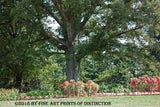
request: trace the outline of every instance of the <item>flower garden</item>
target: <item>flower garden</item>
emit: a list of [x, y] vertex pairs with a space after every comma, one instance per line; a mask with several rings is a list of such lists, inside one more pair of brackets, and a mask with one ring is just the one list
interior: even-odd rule
[[136, 79], [132, 79], [132, 88], [134, 92], [138, 92], [136, 91], [141, 92], [160, 92], [160, 78], [158, 77], [149, 77], [148, 75], [144, 77], [139, 78], [141, 79], [134, 78]]
[[158, 77], [150, 77], [147, 75], [148, 76], [137, 78], [135, 78], [131, 79], [131, 88], [126, 91], [125, 88], [122, 92], [122, 86], [121, 88], [115, 89], [110, 93], [105, 93], [103, 92], [101, 87], [96, 83], [90, 80], [89, 79], [87, 83], [85, 83], [82, 81], [78, 81], [76, 82], [75, 80], [67, 81], [59, 85], [60, 89], [61, 90], [52, 91], [54, 90], [40, 90], [38, 86], [36, 90], [32, 90], [28, 92], [22, 93], [19, 92], [19, 90], [14, 88], [10, 89], [0, 89], [0, 99], [1, 101], [12, 100], [30, 100], [41, 99], [45, 99], [62, 98], [83, 97], [98, 96], [96, 97], [105, 96], [109, 96], [128, 95], [141, 95], [160, 94], [160, 78]]

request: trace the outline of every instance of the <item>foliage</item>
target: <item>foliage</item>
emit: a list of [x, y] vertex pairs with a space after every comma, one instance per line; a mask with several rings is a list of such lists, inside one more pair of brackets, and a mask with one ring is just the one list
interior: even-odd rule
[[104, 83], [103, 81], [100, 85], [99, 83], [99, 93], [105, 93], [109, 92], [108, 86], [104, 84]]
[[27, 94], [25, 93], [19, 93], [18, 99], [23, 100], [25, 100], [27, 98]]
[[39, 74], [35, 73], [34, 76], [35, 77], [39, 80], [39, 81], [40, 85], [39, 83], [40, 89], [45, 90], [59, 90], [59, 83], [63, 83], [61, 82], [65, 81], [66, 77], [64, 72], [65, 72], [62, 66], [64, 66], [63, 59], [64, 61], [64, 57], [61, 55], [56, 55], [49, 57], [47, 61], [46, 60], [47, 64], [47, 65], [41, 69], [37, 71], [38, 73]]
[[0, 100], [16, 100], [19, 94], [19, 90], [14, 88], [10, 89], [2, 89], [4, 88], [0, 89]]
[[54, 97], [55, 91], [51, 90], [49, 92], [48, 90], [48, 94], [50, 97]]
[[37, 98], [41, 95], [40, 94], [39, 90], [33, 90], [31, 91], [26, 93], [27, 95], [31, 97], [34, 96]]
[[41, 90], [40, 93], [41, 96], [44, 97], [47, 95], [49, 95], [49, 92], [47, 91]]
[[56, 90], [55, 92], [54, 90], [55, 96], [55, 97], [60, 96], [64, 93], [60, 90]]
[[[125, 57], [119, 53], [118, 53], [111, 55], [104, 52], [102, 53], [98, 53], [93, 55], [95, 56], [89, 56], [85, 58], [82, 62], [82, 78], [85, 82], [88, 79], [92, 79], [100, 85], [103, 83], [106, 85], [111, 84], [121, 84], [125, 87], [128, 88], [130, 85], [130, 78], [139, 76], [142, 71], [142, 69], [141, 71], [142, 65], [137, 61], [139, 60], [133, 60], [127, 57]], [[138, 72], [135, 72], [136, 71]]]
[[121, 85], [117, 86], [119, 87], [113, 87], [112, 92], [117, 93], [127, 93], [131, 92], [131, 90], [127, 88], [125, 88]]
[[129, 88], [125, 88], [123, 85], [114, 83], [105, 85], [103, 82], [99, 87], [100, 92], [105, 93], [127, 93], [131, 92], [130, 88], [128, 87]]
[[[42, 28], [38, 28], [38, 22], [35, 22], [36, 19], [28, 19], [24, 18], [19, 20], [20, 19], [13, 18], [16, 14], [12, 14], [14, 9], [21, 0], [12, 1], [6, 0], [1, 2], [0, 13], [2, 16], [2, 21], [0, 21], [0, 47], [1, 51], [0, 56], [2, 57], [0, 60], [0, 74], [1, 72], [0, 78], [2, 78], [5, 83], [3, 83], [0, 87], [4, 87], [8, 88], [13, 87], [19, 88], [21, 91], [21, 83], [23, 86], [22, 80], [27, 80], [33, 72], [37, 70], [41, 67], [45, 66], [45, 59], [50, 56], [51, 51], [49, 51], [48, 43], [45, 41], [50, 39], [49, 38], [44, 36], [42, 32], [40, 32]], [[7, 80], [11, 80], [9, 79], [13, 79], [13, 83], [8, 85]]]
[[30, 91], [26, 93], [30, 98], [35, 98], [33, 97], [38, 98], [44, 98], [48, 97], [46, 98], [50, 97], [51, 98], [56, 97], [62, 95], [62, 92], [59, 90], [53, 91], [55, 90], [48, 90], [50, 91], [44, 90], [33, 90], [31, 91]]

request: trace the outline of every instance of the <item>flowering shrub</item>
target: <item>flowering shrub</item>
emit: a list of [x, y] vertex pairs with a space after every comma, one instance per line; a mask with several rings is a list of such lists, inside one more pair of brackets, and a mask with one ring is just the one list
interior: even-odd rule
[[60, 84], [60, 86], [64, 93], [67, 97], [70, 96], [82, 96], [88, 94], [88, 96], [92, 95], [96, 95], [96, 94], [98, 90], [98, 84], [95, 83], [90, 80], [86, 83], [88, 84], [83, 83], [83, 81], [79, 81], [75, 82], [75, 80], [70, 80], [70, 84], [68, 81], [66, 81], [62, 84]]
[[139, 79], [136, 78], [132, 79], [132, 87], [133, 91], [137, 91], [146, 92], [144, 91], [153, 92], [160, 92], [160, 78], [158, 77], [152, 77], [152, 78], [147, 75], [148, 76], [142, 77]]
[[3, 87], [0, 91], [0, 100], [16, 100], [19, 94], [19, 90], [14, 88], [10, 89], [3, 89]]
[[84, 81], [76, 81], [78, 82], [74, 84], [76, 84], [76, 94], [77, 96], [82, 95], [80, 96], [85, 95], [86, 95], [85, 88], [85, 83], [82, 82]]
[[86, 89], [88, 96], [92, 95], [96, 95], [98, 90], [98, 84], [95, 83], [90, 80], [89, 80], [86, 85]]
[[136, 91], [137, 85], [137, 79], [133, 79], [132, 82], [132, 87], [134, 91]]

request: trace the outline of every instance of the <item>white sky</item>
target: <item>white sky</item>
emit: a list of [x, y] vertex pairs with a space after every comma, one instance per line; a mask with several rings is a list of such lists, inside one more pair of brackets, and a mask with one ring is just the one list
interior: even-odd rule
[[49, 21], [49, 23], [45, 23], [49, 26], [47, 27], [51, 27], [51, 28], [54, 32], [59, 26], [59, 25], [53, 18], [49, 16], [47, 20]]

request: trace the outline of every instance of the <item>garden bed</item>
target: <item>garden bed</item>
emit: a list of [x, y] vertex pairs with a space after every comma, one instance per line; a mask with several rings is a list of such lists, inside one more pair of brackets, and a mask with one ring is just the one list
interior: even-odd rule
[[[44, 97], [41, 97], [41, 96], [37, 98], [33, 97], [28, 97], [28, 96], [23, 99], [20, 100], [29, 100], [42, 99], [52, 99], [67, 98], [71, 98], [86, 97], [100, 97], [115, 96], [135, 96], [150, 95], [160, 95], [160, 92], [131, 92], [129, 93], [97, 93], [97, 95], [85, 96], [70, 96], [68, 97], [64, 95], [53, 97], [49, 97], [48, 95]], [[19, 100], [21, 99], [17, 99]]]
[[160, 95], [160, 92], [130, 92], [128, 93], [97, 93], [97, 96], [127, 96], [134, 95], [132, 96], [138, 95], [136, 96], [143, 95]]

